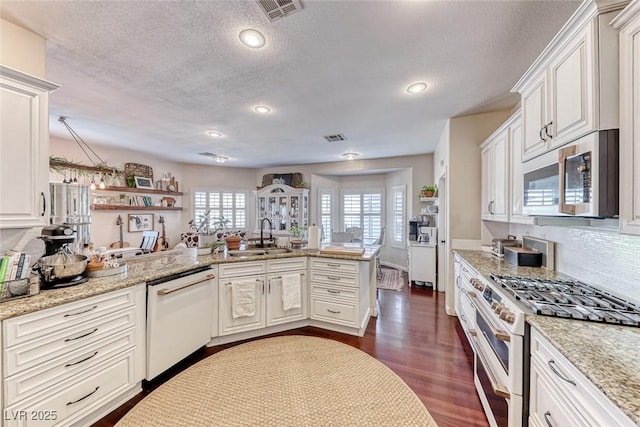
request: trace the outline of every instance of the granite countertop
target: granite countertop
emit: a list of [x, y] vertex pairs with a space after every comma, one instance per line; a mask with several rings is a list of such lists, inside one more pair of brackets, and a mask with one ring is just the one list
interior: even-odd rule
[[[525, 319], [553, 344], [555, 348], [573, 364], [636, 424], [640, 425], [640, 356], [640, 328], [543, 316], [528, 314]], [[515, 275], [556, 279], [574, 279], [561, 273], [540, 268], [514, 266], [484, 251], [455, 249], [454, 252], [458, 254], [488, 280], [491, 273], [498, 274]]]
[[301, 249], [282, 254], [261, 255], [237, 257], [228, 256], [226, 253], [198, 256], [195, 249], [180, 249], [127, 258], [127, 272], [111, 276], [99, 278], [90, 278], [86, 283], [66, 288], [47, 290], [41, 290], [39, 294], [28, 297], [7, 301], [0, 303], [0, 320], [3, 320], [90, 297], [125, 288], [149, 281], [205, 266], [228, 263], [256, 261], [306, 256], [363, 261], [372, 261], [380, 249], [379, 245], [367, 245], [362, 256], [336, 255], [323, 254], [318, 250]]
[[635, 423], [640, 425], [640, 328], [611, 325], [599, 323], [531, 315], [527, 315], [527, 321], [552, 343], [556, 349], [573, 364]]

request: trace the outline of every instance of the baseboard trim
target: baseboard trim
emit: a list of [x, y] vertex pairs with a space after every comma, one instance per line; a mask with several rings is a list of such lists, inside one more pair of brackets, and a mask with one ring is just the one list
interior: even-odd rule
[[381, 262], [381, 265], [385, 267], [388, 267], [396, 269], [401, 271], [408, 272], [408, 268], [405, 266], [400, 265], [392, 263], [386, 262]]

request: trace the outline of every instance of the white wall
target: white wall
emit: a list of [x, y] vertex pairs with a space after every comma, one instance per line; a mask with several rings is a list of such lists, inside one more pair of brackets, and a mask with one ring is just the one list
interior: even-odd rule
[[[139, 246], [141, 239], [141, 233], [137, 232], [129, 233], [127, 225], [127, 215], [137, 213], [154, 214], [154, 229], [161, 232], [161, 226], [158, 222], [160, 214], [164, 217], [167, 236], [171, 248], [179, 242], [179, 234], [187, 229], [188, 216], [182, 211], [154, 211], [150, 210], [140, 211], [92, 211], [91, 241], [95, 243], [95, 247], [106, 246], [119, 240], [119, 228], [116, 224], [117, 216], [121, 215], [124, 221], [123, 233], [124, 241], [129, 242], [131, 246]], [[104, 161], [108, 165], [123, 170], [125, 163], [138, 163], [153, 167], [154, 180], [160, 179], [164, 173], [170, 173], [177, 179], [180, 191], [184, 191], [182, 164], [150, 156], [144, 153], [118, 148], [102, 146], [86, 141], [91, 147]], [[75, 141], [71, 140], [52, 137], [50, 141], [50, 156], [65, 158], [69, 161], [90, 166], [91, 162], [86, 156]], [[50, 182], [62, 182], [64, 176], [57, 173], [50, 173]], [[92, 193], [117, 198], [121, 192], [102, 192], [97, 190]], [[184, 206], [185, 201], [188, 197], [188, 192], [183, 196], [173, 196], [177, 201], [177, 206]], [[83, 184], [90, 185], [91, 176], [82, 176], [78, 178]], [[124, 186], [124, 180], [108, 182], [113, 185]], [[160, 198], [165, 196], [153, 195], [153, 201], [159, 204]]]
[[6, 20], [0, 19], [0, 38], [1, 42], [0, 55], [0, 64], [10, 67], [43, 79], [46, 77], [45, 60], [46, 40], [42, 37], [18, 26]]
[[511, 224], [510, 232], [520, 238], [527, 234], [556, 242], [555, 248], [556, 254], [556, 270], [589, 284], [608, 291], [640, 305], [640, 283], [638, 279], [640, 275], [640, 236], [620, 235], [616, 230], [595, 229], [584, 227], [533, 226], [520, 224]]

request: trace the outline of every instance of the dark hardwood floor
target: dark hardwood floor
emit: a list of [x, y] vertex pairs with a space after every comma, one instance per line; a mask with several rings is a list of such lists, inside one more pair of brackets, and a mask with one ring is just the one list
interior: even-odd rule
[[[275, 335], [289, 335], [296, 334], [323, 337], [337, 340], [363, 350], [389, 367], [407, 383], [425, 405], [440, 427], [484, 427], [489, 426], [473, 384], [472, 353], [456, 318], [447, 315], [444, 306], [444, 294], [425, 289], [404, 287], [402, 291], [379, 290], [380, 315], [376, 318], [372, 318], [363, 337], [357, 337], [310, 327], [285, 332]], [[164, 382], [198, 361], [229, 347], [240, 344], [240, 342], [200, 350], [152, 382], [146, 384], [144, 391], [95, 424], [94, 427], [111, 427], [145, 396]]]

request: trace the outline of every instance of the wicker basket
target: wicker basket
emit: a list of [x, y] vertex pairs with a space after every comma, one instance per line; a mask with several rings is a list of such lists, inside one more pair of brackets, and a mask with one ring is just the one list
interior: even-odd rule
[[126, 163], [124, 167], [125, 181], [130, 176], [135, 176], [149, 178], [153, 182], [153, 169], [149, 166], [133, 163]]

